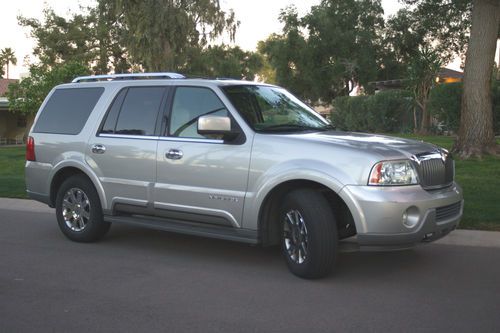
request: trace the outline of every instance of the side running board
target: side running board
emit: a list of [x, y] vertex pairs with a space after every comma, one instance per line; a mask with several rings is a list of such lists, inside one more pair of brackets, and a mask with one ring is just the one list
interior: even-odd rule
[[214, 238], [251, 244], [259, 244], [257, 231], [245, 229], [230, 228], [222, 226], [213, 225], [205, 223], [199, 223], [161, 218], [139, 215], [133, 215], [129, 216], [104, 216], [105, 222], [120, 223], [139, 226], [159, 230], [198, 236]]

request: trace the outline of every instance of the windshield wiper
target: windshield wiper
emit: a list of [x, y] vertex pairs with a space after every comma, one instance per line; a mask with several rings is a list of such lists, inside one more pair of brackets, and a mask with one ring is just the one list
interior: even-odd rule
[[[264, 128], [259, 129], [258, 131], [261, 132], [274, 132], [274, 131], [278, 132], [283, 131], [283, 132], [292, 131], [321, 131], [326, 130], [331, 128], [327, 127], [329, 128], [323, 127], [319, 127], [309, 126], [297, 124], [278, 124], [276, 125], [271, 125]], [[332, 125], [328, 125], [326, 126], [330, 126]]]
[[326, 131], [327, 130], [335, 130], [335, 128], [332, 124], [328, 124], [328, 125], [323, 126], [320, 128], [318, 129]]

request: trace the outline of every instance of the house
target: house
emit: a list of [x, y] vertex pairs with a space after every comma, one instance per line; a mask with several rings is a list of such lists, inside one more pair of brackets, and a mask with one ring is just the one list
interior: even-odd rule
[[14, 79], [0, 79], [0, 144], [22, 144], [24, 141], [28, 131], [32, 124], [34, 116], [27, 116], [9, 111], [9, 104], [8, 100], [5, 96], [9, 85], [18, 81]]
[[[437, 75], [436, 79], [435, 79], [437, 83], [448, 83], [461, 82], [463, 79], [463, 72], [458, 71], [446, 68], [441, 68]], [[375, 85], [375, 91], [379, 91], [391, 89], [404, 89], [405, 83], [409, 80], [405, 79], [396, 79], [392, 80], [378, 81], [373, 82], [369, 82], [369, 85]]]

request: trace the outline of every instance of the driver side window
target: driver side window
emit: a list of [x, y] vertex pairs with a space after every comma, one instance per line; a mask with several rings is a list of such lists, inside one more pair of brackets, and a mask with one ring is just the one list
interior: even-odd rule
[[205, 115], [228, 116], [228, 111], [224, 105], [213, 91], [207, 88], [197, 87], [177, 87], [175, 93], [173, 101], [169, 125], [169, 135], [174, 137], [193, 138], [201, 138], [214, 139], [213, 136], [206, 136], [200, 135], [197, 131], [197, 124], [198, 118]]

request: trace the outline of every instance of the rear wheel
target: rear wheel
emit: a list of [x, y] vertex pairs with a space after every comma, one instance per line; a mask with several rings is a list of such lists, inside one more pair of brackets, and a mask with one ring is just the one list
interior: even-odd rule
[[102, 209], [99, 197], [92, 183], [86, 177], [79, 175], [75, 175], [65, 180], [60, 187], [57, 193], [56, 202], [56, 213], [59, 226], [64, 235], [73, 241], [82, 242], [91, 242], [96, 241], [103, 237], [108, 231], [110, 227], [110, 223], [103, 221]]
[[335, 217], [331, 208], [324, 196], [317, 191], [310, 189], [300, 189], [292, 192], [285, 197], [280, 214], [282, 226], [282, 253], [291, 272], [296, 275], [303, 278], [320, 278], [329, 274], [336, 259], [338, 240]]

